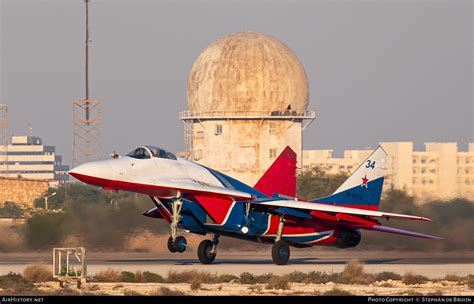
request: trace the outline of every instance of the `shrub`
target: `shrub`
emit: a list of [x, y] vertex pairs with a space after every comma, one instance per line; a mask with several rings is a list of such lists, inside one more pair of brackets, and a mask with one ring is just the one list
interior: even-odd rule
[[167, 287], [161, 287], [156, 290], [150, 293], [150, 295], [155, 296], [182, 296], [186, 294], [182, 292], [177, 290], [173, 290]]
[[192, 271], [178, 272], [173, 271], [169, 271], [168, 276], [166, 280], [166, 282], [171, 283], [178, 283], [182, 282], [191, 283], [193, 280], [198, 279], [203, 283], [214, 283], [217, 281], [216, 277], [207, 272], [201, 272], [193, 270]]
[[240, 278], [234, 275], [228, 274], [222, 274], [217, 277], [217, 282], [220, 283], [228, 283], [232, 281], [236, 281]]
[[468, 274], [466, 281], [468, 282], [466, 282], [468, 286], [470, 289], [474, 289], [474, 275], [470, 274], [469, 276]]
[[149, 272], [150, 271], [146, 271], [144, 272], [143, 273], [144, 281], [146, 282], [163, 283], [165, 282], [164, 278], [161, 276], [155, 273]]
[[26, 221], [24, 233], [25, 239], [29, 247], [33, 249], [42, 249], [57, 245], [65, 239], [70, 230], [69, 224], [71, 221], [69, 216], [63, 213], [37, 213]]
[[448, 274], [441, 280], [456, 282], [462, 282], [463, 280], [463, 278], [457, 275], [453, 274]]
[[277, 276], [273, 276], [269, 281], [267, 285], [266, 284], [266, 289], [279, 289], [286, 290], [290, 288], [289, 283], [287, 278], [283, 276], [284, 277]]
[[359, 277], [360, 276], [364, 273], [364, 265], [357, 260], [353, 259], [348, 262], [342, 272], [341, 275], [342, 276], [350, 279]]
[[51, 270], [45, 265], [40, 264], [36, 264], [34, 265], [30, 265], [25, 268], [23, 272], [23, 277], [27, 280], [35, 283], [51, 281], [53, 279]]
[[393, 272], [383, 271], [385, 272], [382, 272], [375, 274], [375, 281], [379, 281], [396, 280], [401, 280], [402, 278], [402, 276]]
[[17, 295], [22, 294], [26, 294], [30, 293], [36, 289], [33, 284], [25, 279], [21, 275], [16, 273], [11, 272], [6, 275], [0, 276], [0, 289], [3, 289], [6, 294], [10, 293]]
[[197, 290], [201, 288], [202, 283], [199, 277], [195, 277], [192, 281], [190, 286], [191, 290]]
[[265, 283], [269, 282], [269, 280], [275, 275], [268, 273], [260, 275], [254, 275], [250, 273], [246, 272], [242, 272], [244, 273], [241, 273], [239, 279], [240, 283], [245, 284], [250, 284]]
[[345, 290], [341, 289], [337, 287], [334, 287], [334, 288], [330, 290], [323, 293], [322, 295], [327, 296], [350, 296], [355, 295]]
[[120, 282], [122, 278], [122, 274], [117, 270], [116, 270], [109, 268], [107, 270], [98, 272], [97, 274], [92, 277], [93, 281], [98, 282]]
[[295, 271], [291, 273], [284, 276], [288, 279], [289, 282], [302, 283], [307, 281], [308, 280], [309, 274], [298, 271]]
[[417, 275], [410, 272], [408, 272], [403, 276], [402, 281], [405, 285], [409, 285], [422, 284], [428, 281], [428, 278], [424, 276], [420, 275]]
[[23, 215], [23, 210], [16, 204], [12, 202], [6, 201], [3, 206], [4, 207], [0, 208], [0, 218], [21, 218]]
[[123, 282], [136, 282], [136, 280], [135, 276], [132, 272], [126, 271], [122, 271], [121, 274], [120, 281]]

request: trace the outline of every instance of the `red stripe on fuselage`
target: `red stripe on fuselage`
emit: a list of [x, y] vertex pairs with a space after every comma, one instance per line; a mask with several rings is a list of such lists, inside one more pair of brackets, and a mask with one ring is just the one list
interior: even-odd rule
[[[140, 193], [157, 197], [168, 198], [176, 197], [179, 191], [183, 196], [194, 195], [199, 195], [216, 198], [231, 197], [225, 194], [196, 190], [185, 189], [172, 187], [166, 187], [155, 185], [136, 183], [124, 181], [106, 179], [75, 173], [68, 173], [84, 183], [85, 183], [103, 187], [112, 188], [116, 190], [121, 190]], [[233, 198], [237, 200], [248, 200], [248, 198], [234, 196]]]

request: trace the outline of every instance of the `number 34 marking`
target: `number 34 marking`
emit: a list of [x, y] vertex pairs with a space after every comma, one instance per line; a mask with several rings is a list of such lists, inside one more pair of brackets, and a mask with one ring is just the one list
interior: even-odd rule
[[367, 160], [367, 163], [366, 168], [370, 168], [374, 169], [375, 167], [375, 161], [372, 162], [371, 160]]

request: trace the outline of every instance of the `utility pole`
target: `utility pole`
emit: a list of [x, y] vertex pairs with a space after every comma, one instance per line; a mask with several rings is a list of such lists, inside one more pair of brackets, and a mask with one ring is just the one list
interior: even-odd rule
[[101, 118], [100, 100], [90, 100], [89, 75], [89, 45], [91, 41], [90, 37], [89, 18], [89, 4], [90, 0], [84, 0], [85, 16], [85, 85], [85, 100], [73, 100], [73, 150], [72, 165], [76, 166], [84, 162], [103, 159], [103, 148], [101, 128], [102, 123]]

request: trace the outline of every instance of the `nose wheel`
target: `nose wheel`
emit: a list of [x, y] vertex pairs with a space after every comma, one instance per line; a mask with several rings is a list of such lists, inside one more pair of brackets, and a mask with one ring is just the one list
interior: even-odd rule
[[179, 252], [177, 253], [181, 253], [185, 251], [187, 247], [187, 241], [185, 237], [183, 236], [178, 236], [174, 239], [174, 241], [172, 237], [169, 237], [167, 243], [168, 250], [172, 253]]
[[173, 253], [177, 252], [181, 253], [185, 251], [187, 247], [187, 242], [185, 237], [178, 234], [178, 225], [181, 218], [181, 212], [183, 204], [182, 203], [180, 194], [178, 194], [178, 198], [176, 200], [172, 205], [171, 226], [170, 224], [171, 231], [171, 235], [168, 240], [167, 243], [168, 250]]

